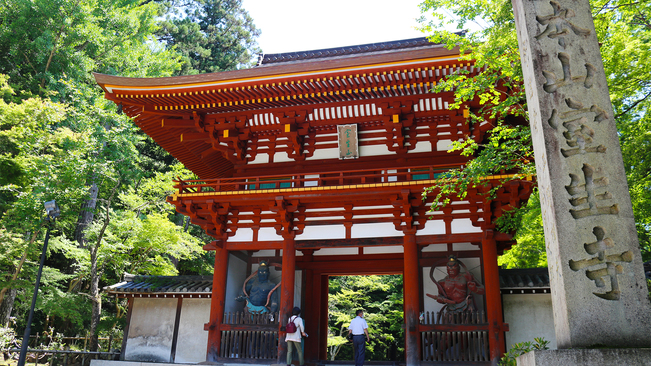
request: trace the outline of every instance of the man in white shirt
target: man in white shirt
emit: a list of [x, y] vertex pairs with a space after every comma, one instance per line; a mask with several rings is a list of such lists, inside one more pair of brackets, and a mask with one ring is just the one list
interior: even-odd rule
[[356, 315], [357, 315], [351, 322], [348, 328], [349, 332], [353, 335], [352, 339], [353, 341], [354, 357], [356, 366], [363, 366], [365, 357], [365, 345], [366, 341], [370, 341], [370, 339], [367, 328], [368, 328], [367, 323], [364, 318], [364, 314], [362, 310], [357, 310]]

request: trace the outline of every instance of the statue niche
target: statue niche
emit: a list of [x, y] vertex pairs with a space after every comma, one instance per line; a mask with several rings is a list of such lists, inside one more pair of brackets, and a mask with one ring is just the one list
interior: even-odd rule
[[242, 294], [236, 298], [236, 301], [246, 301], [244, 310], [245, 314], [253, 314], [276, 313], [279, 308], [279, 295], [277, 289], [280, 285], [280, 281], [277, 285], [269, 280], [269, 265], [266, 261], [262, 261], [257, 271], [253, 273], [244, 281]]
[[[483, 295], [486, 292], [484, 286], [478, 281], [474, 277], [463, 263], [453, 255], [448, 257], [446, 266], [447, 272], [447, 276], [439, 282], [435, 280], [433, 273], [436, 266], [432, 266], [430, 273], [430, 278], [436, 285], [438, 289], [438, 295], [426, 294], [429, 297], [444, 305], [439, 314], [439, 319], [442, 313], [449, 314], [457, 314], [465, 312], [472, 312], [476, 311], [473, 294]], [[465, 271], [462, 275], [461, 271], [461, 266]]]

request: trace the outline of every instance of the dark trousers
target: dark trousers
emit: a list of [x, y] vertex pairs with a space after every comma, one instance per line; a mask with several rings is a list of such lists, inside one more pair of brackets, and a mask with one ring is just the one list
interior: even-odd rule
[[365, 335], [354, 335], [353, 338], [354, 358], [356, 366], [363, 366], [365, 358], [365, 347], [366, 339]]

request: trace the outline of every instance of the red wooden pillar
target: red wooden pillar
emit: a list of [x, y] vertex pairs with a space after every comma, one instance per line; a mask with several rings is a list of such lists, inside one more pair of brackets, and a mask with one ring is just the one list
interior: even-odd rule
[[499, 280], [499, 271], [497, 263], [497, 251], [496, 242], [493, 236], [494, 233], [492, 229], [485, 229], [482, 243], [482, 250], [484, 269], [485, 296], [486, 296], [487, 315], [489, 326], [489, 343], [491, 364], [496, 366], [505, 349], [504, 331], [508, 330], [508, 325], [503, 323], [503, 316]]
[[418, 254], [418, 248], [416, 242], [416, 230], [412, 229], [404, 232], [404, 264], [403, 285], [404, 291], [403, 295], [404, 299], [405, 333], [405, 356], [407, 365], [419, 365], [420, 351], [419, 343], [420, 338], [418, 329], [419, 325], [420, 285]]
[[228, 263], [228, 250], [220, 248], [215, 249], [215, 261], [213, 279], [213, 284], [211, 302], [210, 319], [209, 323], [205, 324], [204, 329], [208, 331], [208, 339], [206, 360], [209, 362], [216, 362], [219, 356], [219, 352], [221, 341], [221, 333], [220, 326], [222, 322], [224, 313], [226, 287], [227, 283]]
[[279, 317], [280, 321], [279, 328], [278, 363], [282, 364], [286, 361], [287, 351], [287, 345], [284, 339], [286, 333], [283, 328], [289, 320], [293, 309], [296, 261], [295, 248], [295, 233], [291, 233], [283, 235], [284, 239], [282, 265], [281, 288]]
[[315, 283], [318, 281], [319, 285], [319, 322], [319, 360], [328, 360], [328, 351], [327, 345], [328, 329], [328, 313], [329, 291], [329, 275], [319, 275]]
[[304, 281], [302, 282], [306, 284], [304, 287], [305, 292], [304, 297], [305, 301], [302, 305], [302, 316], [304, 320], [306, 328], [306, 334], [315, 336], [313, 338], [305, 340], [305, 346], [304, 355], [306, 360], [317, 359], [317, 352], [316, 354], [318, 338], [318, 316], [317, 318], [318, 310], [315, 301], [314, 287], [312, 286], [314, 274], [313, 275], [313, 270], [305, 269]]

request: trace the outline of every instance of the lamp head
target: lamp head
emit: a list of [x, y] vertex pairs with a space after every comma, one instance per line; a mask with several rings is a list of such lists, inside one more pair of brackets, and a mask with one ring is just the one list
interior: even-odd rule
[[55, 219], [60, 216], [60, 211], [57, 205], [56, 204], [55, 200], [51, 200], [53, 201], [48, 201], [44, 203], [45, 208], [47, 214], [49, 218]]

